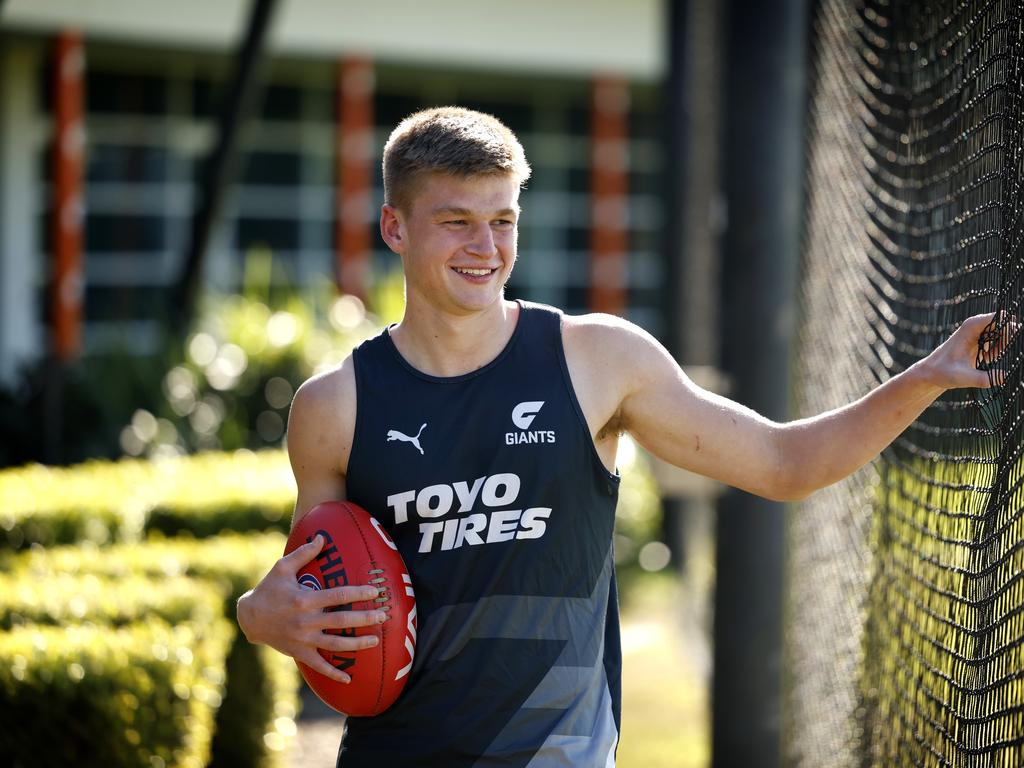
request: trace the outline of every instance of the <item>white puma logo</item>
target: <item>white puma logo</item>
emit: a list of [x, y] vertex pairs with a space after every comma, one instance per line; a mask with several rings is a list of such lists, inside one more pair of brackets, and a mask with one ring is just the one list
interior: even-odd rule
[[388, 430], [387, 435], [387, 441], [403, 441], [412, 443], [419, 451], [423, 456], [424, 452], [419, 442], [419, 438], [427, 424], [425, 423], [421, 425], [419, 432], [413, 438], [397, 430]]

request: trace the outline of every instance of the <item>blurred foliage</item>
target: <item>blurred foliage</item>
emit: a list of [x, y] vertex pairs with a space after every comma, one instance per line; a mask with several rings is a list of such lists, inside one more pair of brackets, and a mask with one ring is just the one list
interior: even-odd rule
[[31, 544], [51, 545], [86, 541], [102, 544], [112, 541], [138, 539], [144, 526], [146, 508], [157, 487], [155, 467], [146, 461], [127, 460], [118, 462], [94, 461], [71, 468], [50, 467], [34, 465], [0, 471], [0, 547], [22, 548]]
[[68, 574], [81, 577], [90, 574], [114, 578], [127, 578], [133, 575], [172, 579], [183, 575], [213, 582], [225, 597], [225, 613], [233, 613], [235, 600], [252, 587], [283, 553], [286, 536], [277, 532], [247, 534], [227, 534], [210, 539], [196, 540], [186, 537], [153, 540], [142, 543], [117, 544], [101, 548], [92, 543], [50, 548], [35, 547], [20, 553], [7, 552], [0, 556], [0, 571], [9, 571], [43, 580], [54, 574]]
[[[185, 537], [99, 547], [92, 543], [46, 549], [38, 547], [17, 554], [10, 552], [0, 556], [0, 572], [7, 570], [10, 583], [61, 584], [65, 579], [82, 585], [72, 588], [72, 599], [62, 608], [63, 599], [49, 600], [55, 607], [39, 606], [31, 609], [12, 595], [11, 602], [36, 616], [72, 611], [84, 621], [114, 623], [133, 606], [139, 609], [138, 622], [186, 609], [181, 585], [190, 579], [203, 586], [195, 591], [196, 610], [202, 610], [211, 595], [219, 602], [219, 616], [228, 618], [230, 626], [235, 628], [235, 601], [263, 575], [283, 552], [285, 535], [274, 533], [229, 534], [199, 541]], [[226, 684], [217, 714], [210, 766], [278, 766], [290, 736], [294, 734], [298, 703], [298, 672], [292, 660], [264, 646], [253, 646], [237, 632], [226, 656]], [[89, 584], [127, 583], [129, 596], [106, 599]], [[167, 593], [148, 597], [132, 591], [139, 580], [149, 580], [157, 592], [168, 583]], [[161, 606], [156, 613], [147, 610], [147, 604]], [[35, 588], [22, 585], [25, 595]], [[0, 590], [9, 584], [0, 580]]]
[[132, 345], [125, 339], [116, 350], [87, 356], [69, 365], [43, 360], [23, 370], [15, 386], [0, 386], [0, 467], [36, 462], [71, 464], [98, 457], [175, 455], [199, 450], [257, 448], [281, 445], [292, 394], [306, 378], [340, 363], [356, 344], [377, 333], [385, 322], [398, 322], [404, 309], [404, 282], [400, 269], [380, 278], [369, 297], [379, 315], [370, 314], [356, 296], [338, 296], [334, 284], [324, 279], [301, 291], [289, 285], [287, 272], [277, 268], [270, 250], [254, 249], [246, 255], [242, 288], [239, 294], [206, 294], [191, 329], [168, 329], [157, 353], [142, 355], [129, 351]]
[[100, 457], [114, 458], [122, 453], [119, 443], [120, 429], [136, 409], [157, 407], [160, 396], [160, 374], [168, 365], [162, 356], [106, 353], [84, 358], [72, 364], [59, 364], [45, 359], [23, 369], [13, 386], [0, 386], [0, 467], [13, 466], [40, 461], [52, 464], [69, 464]]
[[100, 545], [118, 541], [135, 541], [155, 531], [171, 535], [185, 533], [197, 537], [212, 536], [226, 530], [251, 531], [272, 528], [288, 530], [296, 487], [282, 451], [245, 451], [208, 453], [150, 461], [126, 459], [117, 462], [95, 461], [69, 468], [34, 465], [0, 471], [0, 549], [91, 542]]
[[296, 495], [296, 487], [285, 454], [280, 450], [242, 451], [231, 452], [205, 453], [156, 463], [163, 478], [161, 494], [151, 502], [144, 528], [147, 534], [159, 533], [170, 536], [185, 534], [200, 538], [216, 535], [227, 531], [250, 532], [274, 529], [286, 532], [289, 528]]
[[659, 539], [662, 529], [662, 510], [660, 493], [646, 456], [628, 435], [621, 435], [617, 460], [617, 467], [621, 476], [615, 526], [615, 557], [620, 599], [624, 602], [631, 598], [633, 585], [646, 574], [663, 570], [668, 566], [668, 548]]
[[[337, 295], [334, 285], [325, 280], [300, 293], [273, 279], [273, 255], [266, 249], [254, 249], [247, 254], [242, 291], [238, 294], [205, 296], [195, 324], [159, 384], [164, 400], [154, 409], [139, 408], [118, 435], [123, 452], [130, 455], [164, 456], [204, 450], [258, 448], [281, 445], [285, 433], [288, 409], [296, 389], [309, 377], [338, 366], [358, 343], [379, 333], [381, 323], [355, 296]], [[392, 277], [381, 281], [373, 298], [388, 311], [401, 313], [403, 284]]]
[[182, 576], [157, 578], [135, 574], [114, 577], [91, 574], [75, 574], [55, 572], [42, 579], [32, 574], [0, 573], [0, 631], [27, 624], [66, 625], [85, 622], [119, 626], [155, 616], [173, 624], [190, 621], [202, 623], [211, 623], [223, 617], [224, 597], [220, 590], [201, 580]]
[[111, 766], [163, 766], [167, 768], [200, 768], [208, 763], [216, 711], [222, 700], [226, 651], [233, 630], [224, 618], [214, 622], [180, 622], [173, 626], [155, 617], [114, 630], [109, 626], [82, 624], [61, 627], [27, 626], [0, 634], [0, 719], [5, 725], [0, 734], [0, 751], [7, 765], [45, 768], [70, 765], [100, 768]]

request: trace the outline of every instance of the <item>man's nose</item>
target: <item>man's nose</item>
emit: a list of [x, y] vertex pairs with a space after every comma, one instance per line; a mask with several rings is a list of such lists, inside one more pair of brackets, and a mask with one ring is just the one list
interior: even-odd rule
[[470, 243], [466, 248], [472, 254], [484, 257], [490, 257], [497, 253], [497, 249], [493, 231], [488, 223], [483, 223], [474, 227]]

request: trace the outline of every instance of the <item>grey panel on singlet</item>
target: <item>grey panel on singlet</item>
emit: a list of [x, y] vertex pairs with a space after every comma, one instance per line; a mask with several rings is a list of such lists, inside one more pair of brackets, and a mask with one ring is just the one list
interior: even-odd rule
[[568, 641], [557, 661], [522, 706], [493, 741], [487, 752], [497, 754], [512, 751], [523, 734], [536, 733], [531, 720], [550, 720], [552, 710], [563, 710], [565, 715], [530, 762], [530, 766], [614, 766], [614, 751], [618, 736], [604, 664], [604, 645], [605, 629], [601, 611], [594, 611], [594, 603], [607, 604], [614, 557], [609, 553], [593, 594], [586, 598], [572, 598], [545, 596], [516, 597], [496, 596], [481, 599], [475, 603], [450, 606], [438, 610], [437, 618], [447, 626], [461, 627], [445, 648], [431, 648], [427, 652], [443, 660], [455, 657], [470, 640], [481, 638], [532, 639], [555, 639]]
[[530, 762], [526, 768], [578, 768], [582, 766], [593, 766], [597, 768], [613, 768], [615, 764], [615, 749], [618, 737], [618, 733], [612, 712], [611, 696], [607, 685], [603, 684], [597, 689], [600, 700], [597, 710], [599, 718], [589, 739], [584, 740], [576, 736], [567, 736], [556, 733], [549, 736]]
[[448, 636], [446, 648], [436, 647], [441, 638], [421, 636], [418, 653], [433, 658], [445, 660], [457, 655], [470, 639], [478, 638], [535, 639], [555, 639], [568, 641], [556, 666], [591, 667], [602, 662], [604, 622], [603, 611], [595, 611], [594, 605], [607, 605], [613, 565], [613, 556], [610, 549], [593, 593], [584, 599], [555, 596], [497, 596], [485, 597], [473, 602], [440, 607], [434, 612], [434, 621], [445, 626], [461, 628]]

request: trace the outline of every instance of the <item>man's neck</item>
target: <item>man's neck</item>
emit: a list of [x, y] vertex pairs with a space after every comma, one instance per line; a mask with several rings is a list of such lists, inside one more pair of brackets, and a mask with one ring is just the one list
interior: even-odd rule
[[441, 377], [452, 377], [466, 374], [485, 366], [497, 357], [509, 342], [518, 321], [519, 307], [515, 302], [502, 300], [480, 312], [461, 316], [437, 312], [431, 308], [421, 309], [408, 305], [403, 319], [389, 334], [403, 358], [416, 369], [429, 375]]

